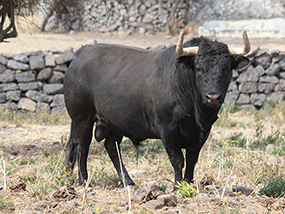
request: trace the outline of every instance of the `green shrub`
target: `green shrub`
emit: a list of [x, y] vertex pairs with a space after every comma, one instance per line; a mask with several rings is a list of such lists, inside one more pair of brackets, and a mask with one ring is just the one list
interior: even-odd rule
[[192, 183], [188, 183], [184, 181], [180, 181], [182, 182], [177, 182], [179, 183], [175, 186], [178, 188], [178, 194], [179, 192], [182, 196], [183, 197], [191, 197], [195, 195], [196, 193], [196, 189], [194, 188]]
[[285, 181], [283, 176], [277, 176], [279, 177], [272, 178], [264, 187], [259, 190], [259, 194], [262, 195], [264, 195], [268, 197], [272, 197], [276, 198], [278, 197], [282, 197], [284, 196], [285, 186]]

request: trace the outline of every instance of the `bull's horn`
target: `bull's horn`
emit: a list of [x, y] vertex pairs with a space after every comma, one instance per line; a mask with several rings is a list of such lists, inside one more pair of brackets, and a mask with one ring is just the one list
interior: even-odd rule
[[183, 48], [183, 42], [184, 36], [184, 32], [181, 32], [179, 36], [178, 43], [176, 47], [176, 53], [181, 56], [191, 56], [196, 55], [198, 51], [198, 47], [197, 46], [193, 47]]
[[243, 31], [242, 36], [243, 34], [244, 46], [243, 48], [233, 48], [229, 47], [229, 49], [230, 55], [235, 56], [240, 56], [245, 55], [250, 52], [251, 47], [250, 44], [246, 31]]

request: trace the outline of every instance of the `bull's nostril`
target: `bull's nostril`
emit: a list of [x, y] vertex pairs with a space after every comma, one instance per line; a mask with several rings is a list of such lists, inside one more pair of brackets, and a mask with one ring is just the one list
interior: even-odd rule
[[206, 94], [206, 97], [209, 104], [219, 104], [221, 97], [221, 95], [219, 94]]

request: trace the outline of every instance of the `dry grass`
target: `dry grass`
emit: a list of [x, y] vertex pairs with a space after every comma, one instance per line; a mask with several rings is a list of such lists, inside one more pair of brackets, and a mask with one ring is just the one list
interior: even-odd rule
[[[260, 111], [238, 111], [234, 113], [229, 109], [220, 115], [220, 119], [214, 126], [210, 137], [201, 151], [199, 160], [195, 169], [195, 185], [199, 193], [206, 192], [205, 183], [218, 185], [223, 188], [222, 194], [212, 194], [209, 199], [202, 199], [197, 195], [191, 198], [183, 198], [178, 195], [178, 206], [167, 211], [163, 209], [152, 211], [145, 209], [139, 200], [129, 200], [130, 193], [149, 187], [154, 183], [166, 185], [166, 193], [172, 193], [174, 173], [171, 165], [160, 141], [146, 141], [140, 151], [139, 159], [137, 164], [135, 150], [128, 140], [121, 144], [123, 152], [122, 158], [127, 168], [134, 175], [133, 179], [136, 183], [135, 188], [127, 190], [121, 188], [118, 182], [118, 177], [102, 143], [92, 142], [88, 162], [88, 167], [92, 188], [84, 188], [77, 185], [75, 180], [77, 173], [70, 175], [66, 172], [64, 151], [60, 149], [55, 149], [51, 146], [40, 149], [32, 155], [23, 153], [14, 156], [6, 152], [0, 154], [0, 163], [2, 167], [5, 162], [7, 189], [0, 190], [0, 213], [26, 212], [37, 211], [41, 213], [165, 213], [179, 210], [183, 213], [189, 213], [189, 206], [195, 204], [193, 213], [268, 213], [268, 202], [271, 207], [277, 208], [285, 203], [284, 199], [270, 198], [263, 196], [259, 196], [258, 192], [273, 175], [283, 175], [284, 169], [283, 143], [284, 145], [283, 125], [280, 121], [284, 116], [284, 103], [277, 103], [268, 110]], [[234, 197], [228, 197], [225, 190], [232, 190], [232, 185], [239, 185], [249, 187], [255, 190], [255, 194], [248, 196], [238, 194]], [[275, 146], [273, 151], [265, 151], [262, 147], [256, 146], [256, 142], [263, 144], [274, 142]], [[3, 186], [3, 171], [0, 170], [0, 186]], [[244, 142], [242, 147], [236, 146], [235, 142]], [[278, 138], [271, 139], [278, 129]], [[26, 184], [26, 191], [22, 190], [22, 183]], [[271, 213], [283, 213], [280, 209]], [[257, 135], [258, 129], [262, 135]], [[62, 146], [67, 141], [63, 139]], [[238, 136], [234, 141], [233, 136]], [[129, 203], [132, 203], [129, 211]], [[67, 118], [66, 123], [70, 123]]]

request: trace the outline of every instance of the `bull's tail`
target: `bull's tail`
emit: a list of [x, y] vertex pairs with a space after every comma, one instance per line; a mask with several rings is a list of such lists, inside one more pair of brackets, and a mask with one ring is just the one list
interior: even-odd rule
[[75, 135], [74, 125], [72, 121], [70, 131], [70, 136], [66, 146], [66, 155], [67, 169], [72, 171], [73, 173], [73, 169], [77, 159], [77, 156], [76, 147], [74, 143], [74, 133]]

